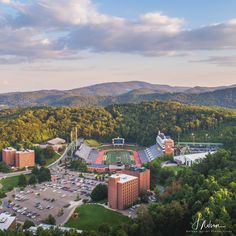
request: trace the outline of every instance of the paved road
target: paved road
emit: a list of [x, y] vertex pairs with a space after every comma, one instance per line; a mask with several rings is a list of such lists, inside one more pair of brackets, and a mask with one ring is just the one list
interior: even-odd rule
[[31, 170], [25, 170], [27, 171], [23, 171], [8, 173], [0, 173], [0, 179], [7, 177], [17, 176], [23, 174], [27, 174], [31, 173]]
[[48, 168], [52, 168], [58, 165], [59, 162], [60, 164], [60, 161], [63, 161], [69, 156], [67, 155], [68, 151], [69, 151], [74, 148], [74, 143], [70, 143], [66, 148], [64, 152], [61, 156], [60, 158], [59, 158], [53, 163], [47, 166]]

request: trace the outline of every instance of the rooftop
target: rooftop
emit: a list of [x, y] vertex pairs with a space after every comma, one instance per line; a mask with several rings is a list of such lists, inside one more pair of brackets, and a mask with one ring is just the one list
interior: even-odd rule
[[5, 230], [9, 229], [9, 228], [16, 218], [15, 216], [11, 216], [10, 214], [5, 213], [1, 213], [0, 216], [0, 230]]
[[51, 145], [55, 145], [64, 144], [66, 141], [63, 139], [58, 137], [56, 138], [55, 138], [51, 140], [47, 141], [47, 143]]
[[33, 233], [34, 234], [36, 234], [38, 228], [41, 228], [45, 230], [52, 228], [54, 229], [57, 228], [62, 231], [66, 232], [67, 231], [74, 230], [78, 233], [82, 233], [82, 230], [79, 230], [67, 227], [63, 227], [52, 225], [45, 224], [41, 224], [37, 226], [32, 226], [27, 230]]
[[22, 150], [15, 152], [18, 153], [29, 153], [36, 152], [34, 150], [24, 149], [26, 150]]
[[2, 150], [7, 151], [15, 151], [17, 150], [12, 147], [7, 147]]
[[178, 156], [176, 156], [181, 158], [182, 157], [186, 159], [188, 159], [194, 162], [196, 160], [205, 158], [208, 154], [211, 154], [215, 152], [203, 152], [205, 153], [200, 153], [190, 154]]
[[87, 167], [94, 168], [108, 168], [109, 166], [108, 165], [100, 164], [92, 164]]
[[128, 182], [132, 180], [137, 179], [137, 177], [125, 174], [121, 174], [117, 173], [118, 174], [114, 174], [109, 177], [114, 178], [120, 178], [119, 183], [123, 183]]
[[146, 171], [147, 169], [144, 167], [139, 167], [141, 168], [135, 167], [131, 167], [128, 169], [129, 171], [140, 172], [138, 173]]

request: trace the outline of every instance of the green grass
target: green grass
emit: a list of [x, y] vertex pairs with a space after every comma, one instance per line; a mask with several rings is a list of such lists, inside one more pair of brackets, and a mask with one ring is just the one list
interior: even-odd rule
[[[18, 184], [19, 176], [14, 176], [10, 177], [0, 180], [0, 182], [2, 185], [2, 189], [4, 192], [8, 192], [12, 190], [13, 188], [18, 187], [19, 187]], [[30, 175], [26, 175], [27, 179], [31, 176]]]
[[171, 170], [175, 172], [178, 172], [182, 170], [186, 169], [186, 167], [180, 166], [168, 166], [170, 167], [166, 166], [167, 167], [163, 167], [169, 170]]
[[106, 155], [106, 164], [116, 164], [118, 162], [122, 162], [124, 164], [135, 164], [135, 161], [133, 160], [131, 160], [131, 158], [133, 155], [133, 153], [129, 151], [123, 150], [110, 150], [112, 151], [107, 151], [105, 155]]
[[87, 139], [86, 141], [85, 139], [85, 144], [91, 147], [98, 147], [100, 145], [99, 142], [98, 142], [95, 140], [91, 139]]
[[54, 153], [54, 154], [52, 158], [44, 158], [45, 162], [45, 166], [47, 166], [51, 164], [57, 160], [61, 155], [55, 152]]
[[129, 221], [129, 217], [122, 215], [122, 214], [105, 208], [99, 205], [93, 204], [86, 204], [77, 208], [75, 212], [79, 213], [79, 217], [77, 219], [71, 218], [69, 220], [66, 224], [67, 227], [70, 227], [82, 230], [92, 230], [97, 231], [100, 225], [105, 223], [111, 225], [109, 226], [114, 226], [120, 224], [120, 223]]

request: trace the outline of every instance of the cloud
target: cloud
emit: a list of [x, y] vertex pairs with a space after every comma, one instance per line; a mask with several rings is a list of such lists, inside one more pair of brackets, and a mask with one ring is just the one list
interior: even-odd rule
[[236, 56], [213, 56], [206, 59], [192, 61], [194, 62], [198, 62], [207, 63], [220, 66], [235, 66], [236, 64]]
[[18, 63], [19, 61], [28, 62], [32, 62], [38, 60], [71, 60], [80, 58], [84, 51], [97, 52], [111, 52], [134, 53], [146, 56], [183, 56], [195, 50], [230, 50], [236, 48], [236, 19], [232, 19], [226, 22], [210, 25], [194, 29], [186, 29], [184, 19], [165, 15], [160, 12], [151, 12], [142, 15], [135, 20], [128, 20], [123, 18], [107, 15], [100, 12], [98, 10], [91, 0], [59, 0], [55, 1], [43, 0], [25, 2], [17, 1], [1, 0], [0, 2], [7, 4], [14, 9], [13, 15], [6, 11], [0, 18], [0, 63]]
[[0, 0], [0, 3], [6, 4], [10, 4], [11, 2], [11, 0]]

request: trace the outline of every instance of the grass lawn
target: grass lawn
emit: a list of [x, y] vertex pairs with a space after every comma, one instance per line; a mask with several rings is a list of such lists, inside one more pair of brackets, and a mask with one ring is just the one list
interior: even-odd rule
[[180, 166], [171, 166], [167, 167], [163, 167], [169, 170], [171, 170], [175, 172], [178, 172], [182, 170], [186, 169], [186, 167]]
[[44, 158], [45, 162], [45, 166], [47, 166], [51, 164], [57, 160], [61, 155], [58, 153], [54, 152], [53, 157], [51, 158]]
[[86, 141], [85, 139], [85, 144], [91, 147], [98, 147], [100, 144], [95, 140], [91, 139], [87, 139]]
[[[2, 183], [2, 188], [4, 192], [8, 192], [12, 190], [13, 188], [18, 187], [18, 184], [19, 176], [13, 176], [11, 177], [10, 177], [0, 180], [1, 185]], [[27, 179], [28, 179], [30, 175], [26, 175]]]
[[99, 205], [93, 204], [86, 204], [77, 208], [75, 212], [79, 212], [79, 217], [76, 219], [70, 218], [66, 225], [68, 227], [76, 228], [82, 230], [98, 230], [99, 226], [104, 223], [106, 223], [112, 226], [115, 225], [120, 224], [120, 223], [129, 221], [129, 217], [122, 215], [122, 214], [105, 208]]

